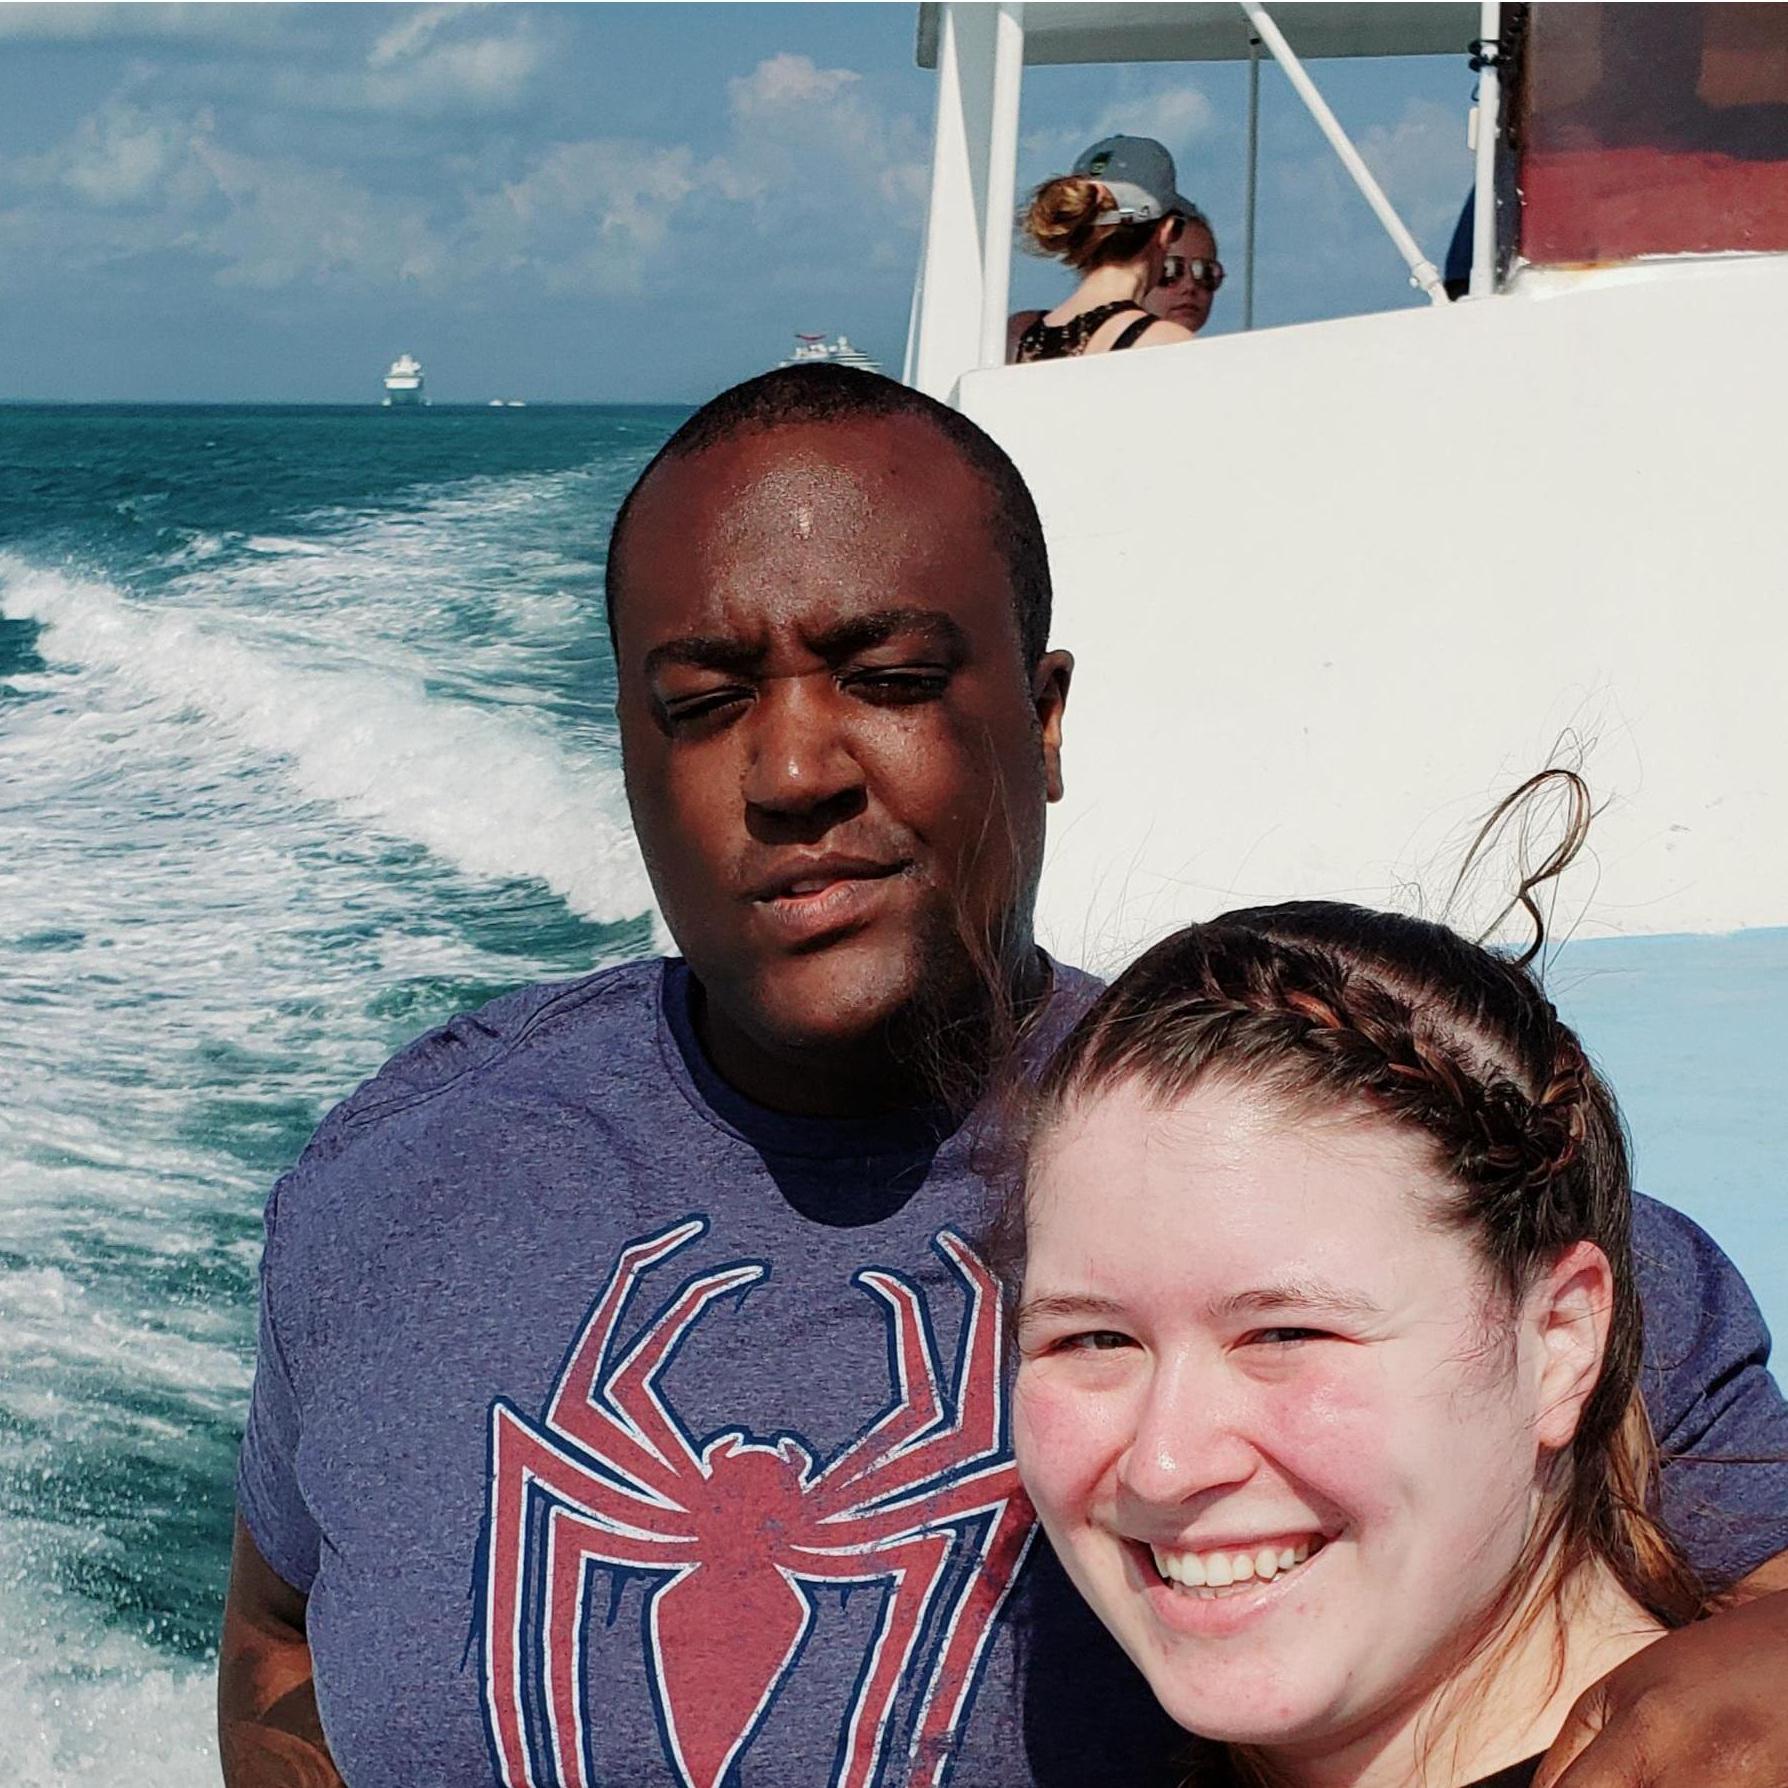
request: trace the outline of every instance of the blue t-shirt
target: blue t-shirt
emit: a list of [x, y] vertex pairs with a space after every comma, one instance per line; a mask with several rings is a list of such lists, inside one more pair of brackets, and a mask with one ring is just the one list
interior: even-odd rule
[[[533, 1783], [648, 1788], [870, 1788], [953, 1781], [961, 1788], [1041, 1788], [1183, 1780], [1188, 1749], [1035, 1538], [1009, 1454], [1004, 1342], [994, 1285], [970, 1243], [988, 1217], [975, 1135], [928, 1111], [864, 1121], [802, 1120], [756, 1108], [717, 1078], [694, 1039], [684, 965], [654, 961], [512, 996], [421, 1039], [332, 1114], [268, 1202], [259, 1362], [238, 1479], [241, 1514], [267, 1562], [308, 1599], [307, 1620], [324, 1731], [351, 1788]], [[1636, 1238], [1651, 1340], [1646, 1391], [1665, 1450], [1691, 1455], [1665, 1472], [1666, 1512], [1703, 1570], [1737, 1577], [1788, 1545], [1788, 1467], [1695, 1462], [1695, 1454], [1788, 1458], [1788, 1415], [1765, 1368], [1769, 1340], [1743, 1282], [1709, 1239], [1679, 1214], [1642, 1200]], [[1085, 1005], [1094, 984], [1060, 969], [1052, 1031]]]

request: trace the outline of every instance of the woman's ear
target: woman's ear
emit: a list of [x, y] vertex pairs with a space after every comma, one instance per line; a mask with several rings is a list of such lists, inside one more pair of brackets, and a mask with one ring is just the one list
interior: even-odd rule
[[1534, 1283], [1524, 1303], [1523, 1333], [1531, 1345], [1537, 1375], [1535, 1438], [1554, 1453], [1569, 1447], [1576, 1433], [1583, 1409], [1599, 1380], [1610, 1328], [1613, 1299], [1613, 1273], [1605, 1253], [1591, 1241], [1580, 1241], [1563, 1250]]

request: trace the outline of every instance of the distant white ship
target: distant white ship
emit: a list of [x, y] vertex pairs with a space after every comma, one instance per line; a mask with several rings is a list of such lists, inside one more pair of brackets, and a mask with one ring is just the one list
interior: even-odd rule
[[791, 355], [779, 363], [780, 367], [817, 364], [839, 365], [873, 373], [882, 372], [880, 363], [849, 342], [848, 337], [841, 334], [833, 341], [821, 334], [797, 333], [797, 347]]
[[504, 407], [515, 408], [526, 407], [525, 400], [493, 398], [488, 403], [487, 407], [500, 408]]
[[422, 365], [410, 354], [404, 352], [393, 362], [384, 378], [385, 396], [382, 403], [386, 406], [410, 406], [426, 404], [428, 400], [424, 394], [424, 375]]

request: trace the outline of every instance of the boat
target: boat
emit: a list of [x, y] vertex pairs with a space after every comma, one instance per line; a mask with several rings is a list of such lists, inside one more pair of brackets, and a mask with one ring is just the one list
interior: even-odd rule
[[[1775, 1018], [1788, 1003], [1788, 747], [1784, 747], [1780, 417], [1788, 413], [1788, 8], [1726, 6], [1053, 4], [924, 6], [918, 60], [936, 71], [937, 109], [929, 196], [903, 378], [973, 418], [1010, 452], [1039, 504], [1055, 577], [1054, 640], [1076, 654], [1061, 803], [1052, 810], [1037, 934], [1058, 955], [1108, 973], [1176, 925], [1256, 902], [1327, 896], [1436, 916], [1496, 940], [1527, 942], [1525, 926], [1496, 923], [1519, 877], [1557, 839], [1556, 816], [1538, 812], [1463, 891], [1451, 886], [1485, 813], [1532, 771], [1559, 761], [1584, 773], [1599, 805], [1586, 853], [1552, 891], [1546, 983], [1628, 1097], [1646, 1188], [1710, 1227], [1747, 1273], [1779, 1329], [1788, 1318], [1778, 1187], [1788, 1137]], [[1020, 95], [1029, 64], [1247, 61], [1229, 140], [1243, 147], [1241, 221], [1217, 220], [1246, 289], [1261, 85], [1283, 79], [1310, 112], [1359, 191], [1357, 254], [1398, 255], [1423, 303], [1379, 314], [1211, 335], [1180, 345], [1036, 365], [1004, 366]], [[1457, 302], [1328, 109], [1310, 64], [1326, 57], [1446, 54], [1474, 59], [1474, 222], [1467, 291]]]
[[[938, 87], [931, 178], [903, 379], [974, 418], [1013, 455], [1037, 500], [1055, 565], [1057, 638], [1076, 653], [1071, 754], [1038, 915], [1045, 944], [1104, 968], [1189, 917], [1294, 893], [1438, 910], [1477, 819], [1526, 774], [1562, 757], [1583, 771], [1602, 806], [1587, 856], [1561, 887], [1554, 925], [1584, 938], [1657, 938], [1788, 925], [1788, 752], [1783, 745], [1779, 418], [1788, 411], [1788, 7], [1051, 3], [922, 6], [917, 53]], [[1400, 256], [1421, 303], [1384, 313], [1200, 337], [1184, 345], [1027, 366], [1004, 366], [1021, 84], [1036, 64], [1247, 61], [1250, 117], [1231, 120], [1237, 146], [1258, 141], [1263, 82], [1289, 85], [1358, 189], [1356, 253]], [[1408, 230], [1324, 101], [1314, 65], [1324, 58], [1449, 53], [1476, 69], [1473, 257], [1466, 296], [1450, 302], [1435, 262]], [[1247, 207], [1222, 242], [1232, 266], [1253, 264]]]
[[422, 365], [407, 352], [400, 355], [391, 365], [384, 379], [385, 396], [382, 403], [387, 407], [410, 407], [428, 404], [424, 388], [424, 374]]
[[778, 363], [779, 367], [819, 364], [842, 366], [873, 373], [881, 373], [882, 364], [854, 345], [842, 334], [831, 340], [824, 335], [796, 332], [797, 345], [790, 355]]

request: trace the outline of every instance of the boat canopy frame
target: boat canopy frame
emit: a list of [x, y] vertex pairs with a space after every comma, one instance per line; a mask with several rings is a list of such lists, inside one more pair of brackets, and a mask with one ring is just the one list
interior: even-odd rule
[[1435, 304], [1448, 302], [1440, 274], [1401, 219], [1304, 66], [1304, 57], [1468, 53], [1478, 73], [1472, 297], [1487, 296], [1494, 287], [1494, 172], [1500, 96], [1495, 50], [1501, 4], [1299, 5], [1277, 20], [1259, 0], [1206, 4], [995, 0], [947, 0], [919, 8], [917, 61], [938, 71], [938, 101], [930, 198], [914, 293], [904, 380], [946, 400], [964, 372], [1004, 363], [1022, 71], [1026, 63], [1249, 60], [1243, 263], [1243, 327], [1254, 325], [1259, 136], [1259, 57], [1262, 46], [1273, 56], [1410, 270], [1411, 282]]

